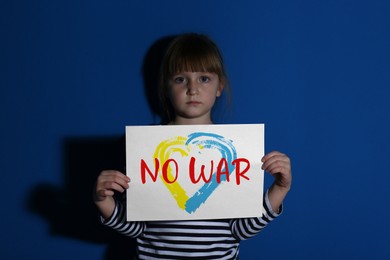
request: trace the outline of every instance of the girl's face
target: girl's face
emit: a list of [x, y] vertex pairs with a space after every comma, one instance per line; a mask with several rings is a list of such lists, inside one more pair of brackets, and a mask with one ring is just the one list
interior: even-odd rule
[[175, 119], [173, 123], [180, 124], [211, 124], [211, 111], [217, 97], [221, 95], [223, 88], [223, 86], [219, 79], [218, 75], [214, 73], [202, 72], [182, 72], [171, 76], [169, 87], [170, 92], [169, 94], [170, 100], [175, 111]]

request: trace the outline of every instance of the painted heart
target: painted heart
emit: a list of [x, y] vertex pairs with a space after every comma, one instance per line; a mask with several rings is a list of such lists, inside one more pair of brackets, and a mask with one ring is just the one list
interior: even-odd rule
[[[187, 137], [179, 136], [161, 142], [155, 150], [154, 157], [159, 159], [162, 164], [168, 160], [173, 153], [178, 153], [184, 157], [188, 156], [193, 148], [196, 147], [201, 151], [207, 149], [218, 151], [222, 158], [226, 159], [228, 165], [232, 165], [229, 169], [229, 176], [235, 169], [231, 162], [237, 158], [236, 150], [231, 141], [219, 135], [213, 133], [197, 132], [191, 134]], [[216, 173], [214, 171], [210, 181], [201, 186], [202, 187], [190, 197], [188, 196], [186, 191], [179, 182], [168, 183], [160, 176], [160, 178], [168, 189], [180, 208], [191, 214], [195, 212], [212, 194], [217, 189], [219, 185], [226, 181], [226, 176], [223, 175], [220, 183], [217, 182]], [[168, 177], [173, 179], [171, 169], [168, 169]]]

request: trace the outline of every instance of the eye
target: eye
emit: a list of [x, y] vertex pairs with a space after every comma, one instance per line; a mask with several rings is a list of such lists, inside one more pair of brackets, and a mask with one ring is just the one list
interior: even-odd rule
[[178, 77], [174, 77], [173, 81], [175, 82], [173, 83], [180, 84], [181, 84], [185, 82], [185, 78], [181, 76], [176, 76]]
[[206, 76], [201, 76], [199, 80], [200, 80], [201, 83], [206, 83], [210, 81], [210, 77]]

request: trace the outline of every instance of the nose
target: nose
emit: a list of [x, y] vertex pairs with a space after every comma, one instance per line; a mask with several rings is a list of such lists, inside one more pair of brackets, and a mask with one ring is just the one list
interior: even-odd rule
[[187, 85], [187, 94], [192, 96], [198, 94], [198, 90], [199, 91], [197, 83], [191, 80], [190, 80]]

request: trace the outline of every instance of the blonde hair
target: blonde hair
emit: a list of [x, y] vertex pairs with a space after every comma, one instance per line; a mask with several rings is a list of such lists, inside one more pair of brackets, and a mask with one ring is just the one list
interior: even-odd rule
[[208, 37], [206, 35], [193, 33], [186, 33], [178, 36], [172, 41], [167, 50], [163, 59], [160, 72], [159, 93], [160, 100], [166, 121], [173, 120], [174, 112], [168, 97], [169, 89], [169, 82], [172, 76], [183, 71], [194, 72], [207, 72], [217, 74], [221, 83], [226, 91], [230, 94], [230, 90], [227, 77], [224, 66], [222, 56], [216, 44]]

